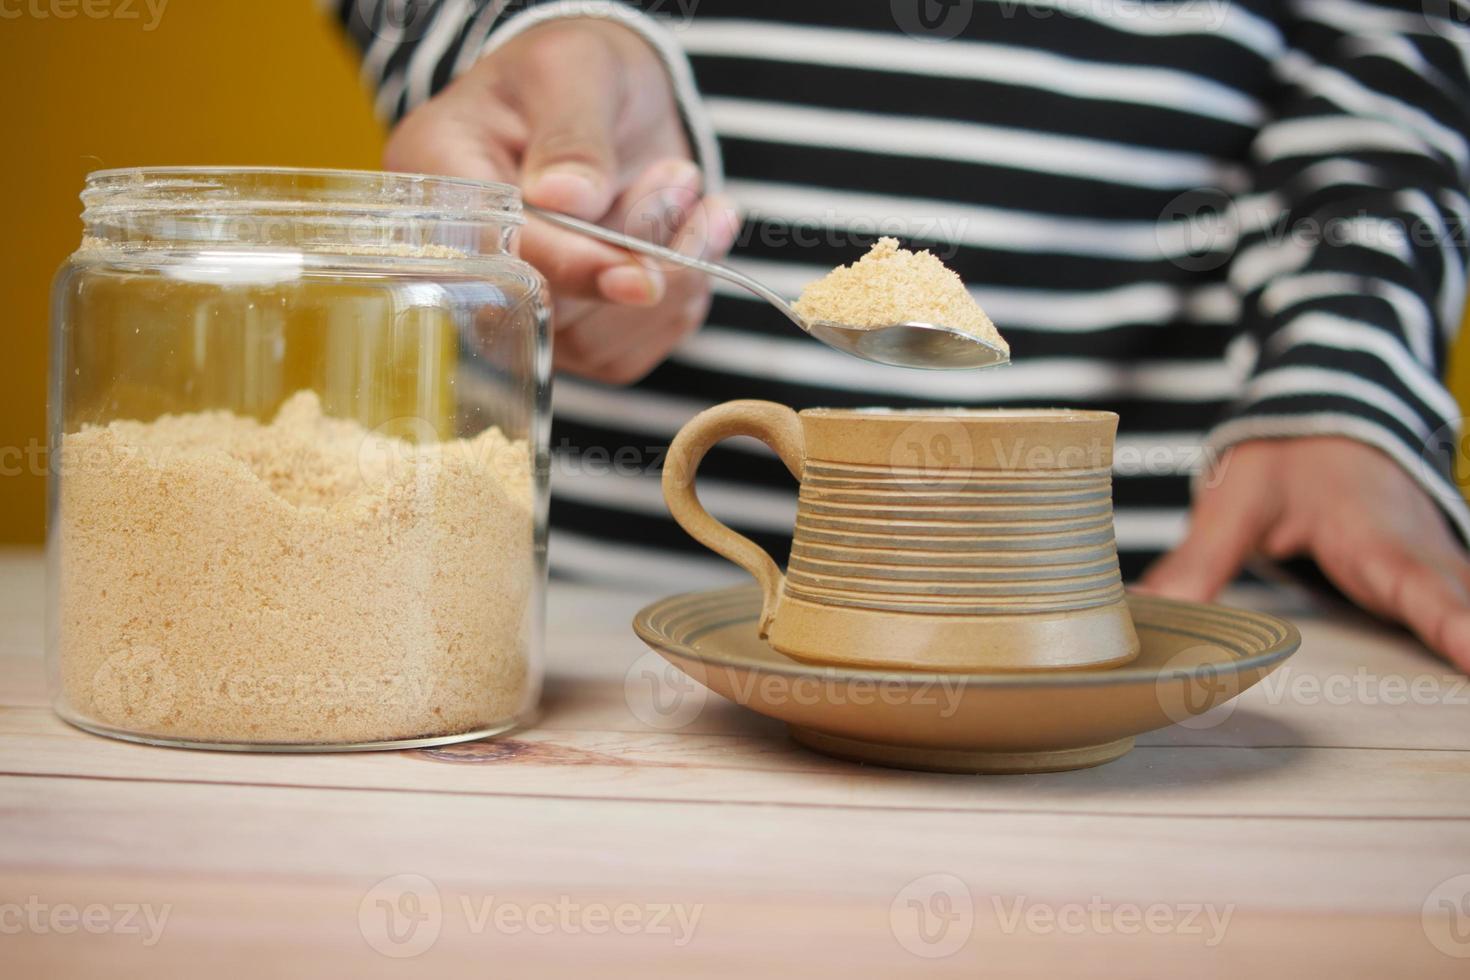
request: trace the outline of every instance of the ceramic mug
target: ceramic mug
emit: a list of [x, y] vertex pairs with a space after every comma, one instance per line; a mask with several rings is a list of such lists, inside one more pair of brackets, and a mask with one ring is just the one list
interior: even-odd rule
[[[759, 631], [777, 651], [803, 661], [879, 668], [966, 671], [1097, 668], [1121, 665], [1136, 657], [1140, 645], [1124, 600], [1112, 519], [1111, 463], [1118, 416], [1109, 412], [1054, 410], [795, 410], [764, 401], [734, 401], [707, 410], [686, 423], [670, 447], [663, 474], [663, 494], [673, 517], [693, 538], [751, 573], [764, 591]], [[697, 467], [712, 445], [735, 436], [753, 436], [772, 447], [801, 486], [790, 563], [784, 575], [766, 551], [713, 518], [698, 501], [694, 486]]]

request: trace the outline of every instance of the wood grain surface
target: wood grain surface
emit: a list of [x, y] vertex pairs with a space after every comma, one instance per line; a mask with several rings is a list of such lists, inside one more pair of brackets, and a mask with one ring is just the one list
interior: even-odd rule
[[43, 562], [33, 551], [0, 555], [0, 960], [4, 977], [345, 976], [875, 976], [1212, 976], [1463, 977], [1470, 968], [1470, 686], [1403, 636], [1341, 610], [1314, 610], [1278, 593], [1238, 592], [1230, 600], [1287, 615], [1303, 629], [1303, 651], [1211, 726], [1154, 732], [1123, 760], [1094, 770], [1037, 776], [971, 777], [899, 772], [838, 763], [794, 747], [778, 724], [671, 682], [627, 628], [634, 611], [653, 596], [555, 584], [551, 595], [547, 698], [537, 726], [497, 741], [420, 752], [283, 756], [178, 751], [109, 741], [72, 730], [48, 711], [42, 659]]

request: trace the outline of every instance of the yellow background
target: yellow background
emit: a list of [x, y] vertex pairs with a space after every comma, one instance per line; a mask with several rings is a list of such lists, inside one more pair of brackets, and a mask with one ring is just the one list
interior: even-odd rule
[[[185, 164], [294, 165], [377, 169], [383, 134], [358, 73], [356, 55], [332, 18], [312, 0], [168, 0], [152, 32], [145, 0], [128, 4], [141, 18], [86, 17], [78, 0], [0, 0], [0, 122], [4, 135], [0, 169], [4, 224], [0, 260], [0, 300], [6, 334], [0, 346], [0, 446], [11, 450], [0, 459], [0, 542], [39, 542], [43, 530], [45, 480], [23, 461], [44, 443], [49, 283], [51, 276], [80, 238], [78, 195], [86, 172], [103, 167]], [[91, 11], [122, 12], [123, 0], [90, 0]], [[71, 10], [77, 13], [65, 21], [51, 14]]]
[[[5, 220], [0, 266], [0, 303], [7, 333], [0, 350], [0, 533], [0, 542], [36, 542], [42, 538], [45, 478], [24, 463], [44, 441], [49, 278], [80, 237], [78, 194], [86, 172], [102, 167], [184, 164], [255, 164], [376, 168], [383, 135], [358, 76], [356, 57], [330, 17], [311, 0], [168, 0], [151, 32], [146, 0], [130, 0], [138, 19], [122, 19], [124, 0], [88, 0], [86, 9], [110, 16], [86, 17], [81, 0], [0, 0], [0, 125], [5, 133], [0, 172]], [[1463, 404], [1470, 389], [1470, 360], [1461, 344], [1451, 374]], [[76, 11], [69, 20], [55, 14]]]

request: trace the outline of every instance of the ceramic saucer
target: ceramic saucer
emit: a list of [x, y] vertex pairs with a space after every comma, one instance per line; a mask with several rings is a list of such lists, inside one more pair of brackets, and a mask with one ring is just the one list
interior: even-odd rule
[[899, 672], [805, 664], [778, 653], [756, 635], [762, 595], [754, 586], [672, 596], [642, 609], [632, 624], [641, 639], [682, 671], [724, 697], [787, 723], [795, 740], [817, 751], [851, 760], [903, 768], [972, 773], [1045, 772], [1093, 766], [1116, 759], [1130, 750], [1135, 736], [1203, 713], [1251, 687], [1299, 648], [1300, 636], [1294, 626], [1272, 615], [1130, 594], [1127, 601], [1143, 648], [1127, 667], [1020, 673], [941, 673]]

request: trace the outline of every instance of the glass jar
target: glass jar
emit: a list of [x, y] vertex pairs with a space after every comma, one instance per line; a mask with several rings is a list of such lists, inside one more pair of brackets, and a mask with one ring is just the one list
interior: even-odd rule
[[297, 750], [401, 748], [477, 739], [525, 721], [538, 700], [545, 569], [550, 357], [543, 282], [509, 250], [522, 218], [517, 190], [503, 185], [413, 175], [278, 169], [171, 168], [94, 172], [85, 183], [84, 242], [62, 267], [54, 285], [49, 440], [53, 463], [48, 512], [48, 670], [55, 709], [67, 722], [106, 736], [197, 748]]

